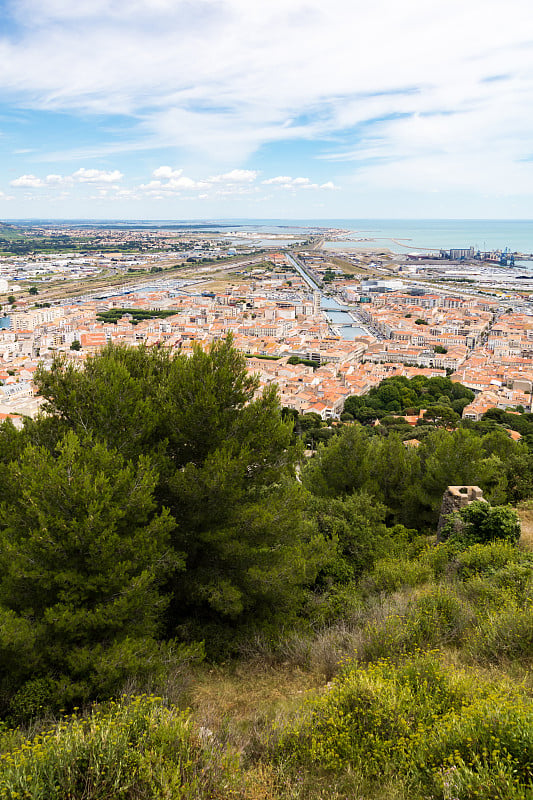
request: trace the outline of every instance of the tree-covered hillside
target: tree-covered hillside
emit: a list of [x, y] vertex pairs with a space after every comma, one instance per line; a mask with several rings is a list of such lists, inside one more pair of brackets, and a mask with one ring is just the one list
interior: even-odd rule
[[[468, 390], [445, 379], [386, 382], [365, 398], [354, 398], [346, 425], [329, 426], [281, 409], [274, 386], [259, 393], [257, 380], [247, 372], [245, 358], [227, 340], [187, 357], [158, 348], [109, 346], [79, 367], [61, 357], [35, 378], [47, 402], [45, 414], [17, 431], [9, 421], [0, 426], [0, 797], [70, 800], [167, 797], [318, 800], [406, 798], [524, 800], [531, 796], [533, 739], [531, 700], [533, 561], [510, 503], [526, 507], [533, 492], [533, 463], [524, 414], [491, 414], [481, 423], [441, 425], [437, 415], [424, 420], [417, 443], [383, 419], [390, 415], [440, 407], [454, 410], [469, 399]], [[439, 545], [434, 536], [444, 489], [454, 484], [479, 484], [488, 503], [472, 504], [444, 527]], [[37, 740], [32, 735], [75, 707], [80, 714]], [[311, 431], [328, 431], [312, 456], [302, 448]], [[244, 695], [264, 686], [267, 699], [257, 708]], [[510, 419], [525, 427], [522, 441], [509, 437]], [[131, 694], [158, 691], [159, 700], [131, 699]], [[280, 677], [296, 687], [289, 703]], [[314, 690], [303, 703], [303, 688]]]

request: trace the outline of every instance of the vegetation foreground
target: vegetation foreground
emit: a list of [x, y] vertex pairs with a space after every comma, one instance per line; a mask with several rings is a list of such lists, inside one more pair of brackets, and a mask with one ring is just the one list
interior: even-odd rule
[[[187, 360], [155, 351], [108, 348], [79, 371], [60, 361], [37, 378], [49, 404], [48, 414], [17, 431], [7, 422], [0, 432], [0, 798], [95, 800], [166, 798], [268, 800], [423, 800], [526, 800], [533, 797], [533, 554], [530, 535], [532, 463], [528, 441], [513, 442], [501, 414], [478, 425], [448, 430], [439, 424], [443, 412], [427, 414], [418, 449], [405, 447], [397, 428], [353, 422], [335, 432], [308, 463], [301, 462], [308, 424], [281, 413], [274, 390], [260, 395], [241, 358], [226, 341]], [[436, 544], [434, 533], [443, 489], [459, 483], [478, 483], [493, 505], [476, 502], [460, 513]], [[462, 397], [462, 390], [418, 381], [415, 392], [443, 407], [447, 391]], [[524, 524], [521, 532], [508, 501], [517, 505]]]

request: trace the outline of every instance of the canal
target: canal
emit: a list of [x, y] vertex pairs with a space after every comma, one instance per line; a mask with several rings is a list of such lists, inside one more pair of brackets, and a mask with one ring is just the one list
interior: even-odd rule
[[301, 267], [295, 259], [288, 253], [286, 253], [287, 258], [313, 291], [319, 291], [321, 298], [321, 308], [329, 322], [337, 328], [342, 338], [348, 340], [352, 340], [360, 336], [368, 335], [368, 332], [362, 327], [352, 325], [354, 321], [350, 313], [344, 310], [342, 305], [335, 299], [324, 294], [316, 283]]

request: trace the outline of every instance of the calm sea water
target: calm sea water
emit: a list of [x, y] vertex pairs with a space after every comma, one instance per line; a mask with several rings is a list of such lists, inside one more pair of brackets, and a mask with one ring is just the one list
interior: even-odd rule
[[351, 241], [330, 243], [330, 247], [338, 250], [348, 246], [357, 247], [383, 247], [398, 253], [406, 253], [414, 250], [464, 248], [472, 246], [476, 249], [487, 250], [508, 248], [514, 252], [533, 254], [533, 220], [419, 220], [318, 219], [314, 220], [234, 220], [220, 221], [224, 227], [213, 224], [214, 228], [221, 230], [243, 230], [291, 235], [299, 235], [332, 228], [350, 231], [348, 239], [367, 239], [371, 241]]

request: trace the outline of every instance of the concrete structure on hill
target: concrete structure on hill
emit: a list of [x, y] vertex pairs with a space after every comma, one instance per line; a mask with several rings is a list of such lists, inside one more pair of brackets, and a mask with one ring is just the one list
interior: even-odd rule
[[483, 492], [481, 488], [477, 486], [449, 486], [445, 492], [443, 497], [437, 531], [437, 541], [442, 541], [442, 530], [448, 519], [450, 514], [454, 514], [469, 505], [475, 501], [480, 501], [487, 502], [483, 497]]

